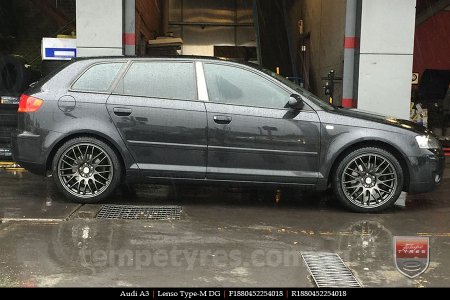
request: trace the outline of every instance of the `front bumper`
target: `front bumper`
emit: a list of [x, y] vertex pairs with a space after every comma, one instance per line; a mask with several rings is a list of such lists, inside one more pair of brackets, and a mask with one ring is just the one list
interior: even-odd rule
[[13, 160], [21, 166], [30, 172], [35, 174], [42, 175], [46, 175], [46, 164], [44, 159], [42, 159], [42, 140], [41, 136], [30, 133], [24, 132], [19, 132], [17, 131], [12, 133], [12, 150]]
[[445, 157], [444, 152], [440, 149], [425, 150], [429, 152], [419, 157], [410, 157], [409, 159], [411, 164], [410, 179], [409, 186], [407, 191], [411, 193], [421, 193], [430, 192], [437, 188], [442, 182], [443, 178], [443, 174], [445, 167]]

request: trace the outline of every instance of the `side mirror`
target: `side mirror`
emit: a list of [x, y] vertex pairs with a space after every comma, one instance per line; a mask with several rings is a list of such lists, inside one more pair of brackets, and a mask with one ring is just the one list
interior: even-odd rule
[[290, 108], [295, 110], [299, 110], [303, 108], [303, 101], [300, 95], [294, 94], [292, 94], [288, 102], [285, 106], [285, 108]]

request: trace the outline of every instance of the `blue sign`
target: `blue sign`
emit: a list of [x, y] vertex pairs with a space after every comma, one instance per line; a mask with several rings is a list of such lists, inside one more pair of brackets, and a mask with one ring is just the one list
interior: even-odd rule
[[63, 59], [68, 59], [75, 58], [77, 54], [77, 49], [75, 48], [45, 48], [45, 57], [48, 58], [53, 58], [58, 59], [56, 58]]

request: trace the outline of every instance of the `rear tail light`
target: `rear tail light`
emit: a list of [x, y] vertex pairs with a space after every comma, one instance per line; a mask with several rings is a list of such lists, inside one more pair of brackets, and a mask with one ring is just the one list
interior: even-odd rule
[[43, 100], [33, 97], [23, 94], [20, 98], [18, 112], [27, 113], [35, 112], [39, 110], [43, 103]]

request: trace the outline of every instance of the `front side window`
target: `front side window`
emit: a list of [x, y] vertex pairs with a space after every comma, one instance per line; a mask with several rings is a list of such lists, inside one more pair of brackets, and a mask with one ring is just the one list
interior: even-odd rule
[[263, 107], [280, 109], [284, 108], [289, 99], [289, 94], [278, 86], [266, 79], [254, 73], [244, 69], [230, 66], [215, 64], [205, 64], [204, 67], [209, 96], [211, 102], [237, 105]]
[[75, 90], [95, 92], [104, 92], [108, 91], [110, 87], [124, 63], [101, 63], [103, 64], [98, 64], [91, 67], [73, 84], [72, 88]]
[[310, 92], [284, 77], [281, 76], [270, 70], [256, 66], [257, 69], [265, 73], [280, 82], [294, 90], [298, 93], [311, 101], [318, 106], [325, 110], [335, 110], [335, 106], [334, 108], [333, 105], [329, 104]]
[[155, 98], [175, 99], [186, 100], [195, 100], [197, 97], [195, 76], [193, 63], [189, 62], [134, 62], [131, 66], [126, 75], [124, 76], [123, 81], [119, 84], [117, 92], [126, 95], [139, 96]]

